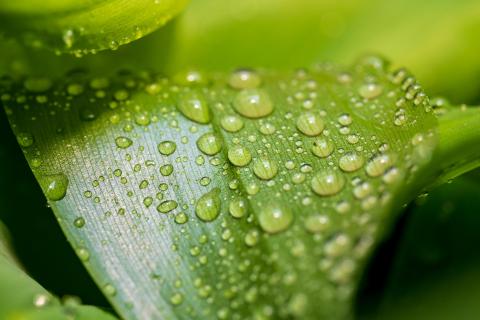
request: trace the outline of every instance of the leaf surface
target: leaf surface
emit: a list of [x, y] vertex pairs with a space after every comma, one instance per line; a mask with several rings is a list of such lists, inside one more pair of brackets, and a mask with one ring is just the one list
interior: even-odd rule
[[289, 73], [241, 70], [228, 74], [207, 75], [194, 71], [177, 75], [171, 79], [145, 72], [121, 72], [110, 78], [90, 77], [84, 72], [71, 72], [59, 81], [44, 78], [26, 79], [21, 83], [5, 83], [2, 100], [14, 131], [28, 161], [63, 229], [80, 258], [121, 316], [128, 319], [142, 318], [189, 319], [348, 318], [351, 314], [351, 306], [362, 270], [372, 250], [392, 224], [401, 206], [418, 192], [418, 175], [432, 158], [437, 140], [437, 122], [427, 98], [412, 76], [402, 69], [391, 73], [384, 61], [376, 57], [366, 57], [350, 68], [322, 65]]

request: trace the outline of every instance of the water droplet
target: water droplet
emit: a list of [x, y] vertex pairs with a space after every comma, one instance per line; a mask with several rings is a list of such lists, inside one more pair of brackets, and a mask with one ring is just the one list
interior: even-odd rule
[[160, 167], [160, 173], [164, 176], [168, 176], [172, 174], [173, 172], [173, 166], [170, 164], [166, 164]]
[[221, 207], [220, 194], [220, 188], [214, 188], [210, 192], [206, 193], [199, 198], [196, 204], [195, 210], [197, 217], [206, 222], [212, 221], [216, 219], [220, 212]]
[[392, 164], [392, 160], [390, 156], [386, 154], [381, 154], [371, 159], [367, 164], [365, 169], [367, 174], [372, 177], [377, 177], [385, 173], [385, 172]]
[[58, 173], [60, 174], [45, 175], [40, 178], [39, 181], [43, 188], [45, 193], [48, 200], [54, 201], [58, 201], [64, 198], [66, 194], [69, 181], [66, 175], [62, 173]]
[[331, 170], [332, 169], [328, 169], [319, 172], [311, 179], [311, 186], [313, 191], [317, 194], [321, 196], [330, 196], [335, 194], [341, 191], [345, 184], [345, 180], [343, 176], [340, 172]]
[[207, 102], [205, 98], [201, 92], [191, 91], [193, 92], [188, 92], [181, 96], [178, 106], [179, 111], [187, 118], [196, 122], [204, 124], [211, 122], [211, 114]]
[[108, 296], [115, 296], [117, 292], [115, 287], [111, 284], [107, 284], [103, 286], [104, 293]]
[[51, 296], [45, 293], [35, 295], [33, 301], [33, 305], [38, 308], [41, 308], [46, 306], [50, 304], [52, 300]]
[[266, 180], [272, 179], [277, 173], [278, 171], [278, 167], [277, 165], [274, 161], [267, 158], [262, 157], [254, 161], [253, 168], [253, 170], [256, 176], [261, 179]]
[[183, 301], [183, 295], [179, 293], [175, 293], [170, 297], [170, 301], [172, 305], [180, 305]]
[[220, 138], [218, 136], [211, 132], [202, 135], [197, 141], [197, 145], [200, 150], [201, 151], [206, 154], [211, 156], [216, 154], [221, 151], [222, 146], [222, 142]]
[[22, 133], [17, 134], [17, 141], [20, 145], [21, 146], [25, 148], [32, 146], [34, 142], [34, 138], [32, 134], [24, 132], [20, 132]]
[[228, 158], [233, 165], [240, 166], [240, 167], [245, 166], [250, 163], [251, 159], [252, 159], [250, 151], [247, 148], [240, 145], [237, 145], [228, 150]]
[[313, 142], [312, 149], [312, 153], [318, 157], [323, 158], [327, 157], [333, 152], [334, 148], [334, 146], [332, 142], [324, 138], [318, 138]]
[[148, 208], [152, 205], [153, 201], [153, 198], [151, 197], [145, 197], [143, 201], [144, 204], [146, 208]]
[[248, 231], [244, 238], [244, 241], [247, 246], [252, 247], [256, 245], [258, 243], [260, 235], [258, 231], [259, 230], [253, 229]]
[[176, 201], [172, 200], [166, 200], [162, 202], [157, 206], [157, 211], [163, 213], [167, 213], [177, 208], [178, 207], [178, 203]]
[[29, 78], [24, 82], [24, 86], [28, 91], [38, 93], [44, 92], [48, 90], [52, 87], [52, 82], [50, 79], [46, 78]]
[[88, 250], [82, 247], [81, 247], [77, 249], [76, 248], [76, 252], [78, 256], [81, 260], [85, 262], [89, 260], [90, 256], [90, 254]]
[[208, 177], [202, 177], [200, 180], [200, 185], [205, 186], [209, 185], [211, 181], [212, 180]]
[[374, 83], [370, 83], [363, 85], [359, 88], [358, 92], [363, 98], [368, 99], [373, 99], [379, 96], [383, 91], [383, 90], [382, 86]]
[[85, 224], [85, 219], [83, 217], [79, 217], [75, 219], [73, 223], [75, 227], [79, 228], [83, 228]]
[[272, 234], [284, 231], [289, 227], [293, 220], [293, 215], [289, 208], [284, 207], [277, 203], [273, 203], [265, 206], [260, 210], [258, 218], [261, 228], [265, 231]]
[[310, 216], [305, 220], [305, 227], [309, 232], [316, 233], [320, 232], [325, 231], [329, 228], [330, 224], [330, 221], [327, 215], [315, 214]]
[[139, 113], [135, 115], [135, 122], [137, 125], [144, 126], [148, 126], [150, 123], [150, 119], [148, 115], [148, 114], [143, 113]]
[[166, 155], [166, 156], [170, 155], [174, 153], [176, 149], [176, 145], [175, 142], [171, 141], [164, 141], [158, 144], [158, 150], [162, 155]]
[[247, 212], [247, 206], [245, 200], [241, 199], [242, 198], [238, 198], [231, 201], [230, 200], [229, 207], [229, 212], [232, 216], [236, 218], [240, 218], [244, 217]]
[[244, 124], [243, 120], [239, 117], [235, 115], [227, 115], [221, 118], [221, 125], [224, 130], [228, 132], [232, 132], [232, 133], [240, 131], [243, 128]]
[[355, 152], [349, 152], [345, 154], [339, 159], [339, 166], [343, 171], [347, 172], [351, 172], [355, 171], [359, 169], [363, 166], [365, 161], [363, 157]]
[[115, 138], [115, 142], [118, 148], [125, 149], [132, 145], [133, 141], [130, 139], [126, 137], [122, 136]]
[[353, 120], [352, 121], [352, 117], [348, 114], [345, 113], [345, 114], [340, 115], [338, 119], [339, 124], [341, 124], [343, 126], [347, 126], [351, 124]]
[[265, 123], [261, 125], [259, 129], [260, 132], [265, 135], [270, 135], [274, 133], [275, 133], [276, 129], [274, 125], [270, 123]]
[[248, 70], [242, 69], [244, 70], [238, 70], [232, 73], [230, 77], [228, 82], [231, 87], [235, 89], [250, 89], [258, 87], [261, 83], [261, 79], [259, 75], [254, 71]]
[[234, 109], [240, 114], [246, 117], [251, 118], [258, 118], [266, 116], [273, 112], [273, 104], [267, 92], [261, 89], [245, 89], [240, 91], [235, 98], [233, 105]]
[[183, 224], [187, 222], [188, 220], [188, 216], [183, 212], [179, 212], [175, 217], [174, 221], [178, 224]]
[[77, 96], [83, 93], [84, 89], [83, 85], [76, 83], [72, 83], [67, 86], [67, 93], [72, 96]]
[[296, 125], [298, 130], [304, 134], [308, 136], [316, 136], [320, 134], [323, 130], [325, 126], [322, 118], [318, 114], [307, 112], [302, 114], [297, 118]]

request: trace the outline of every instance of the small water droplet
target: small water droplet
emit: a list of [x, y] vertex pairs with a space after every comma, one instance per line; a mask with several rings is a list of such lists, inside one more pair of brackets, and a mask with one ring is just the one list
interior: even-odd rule
[[330, 224], [330, 221], [327, 215], [315, 214], [310, 216], [305, 220], [305, 227], [309, 232], [316, 233], [320, 232], [325, 231], [329, 228]]
[[173, 166], [170, 164], [165, 164], [160, 167], [160, 173], [164, 176], [168, 176], [172, 174], [173, 172]]
[[372, 177], [377, 177], [385, 173], [386, 170], [391, 166], [392, 166], [393, 162], [391, 158], [388, 154], [381, 154], [371, 159], [367, 164], [365, 169], [367, 174]]
[[187, 222], [188, 220], [188, 216], [183, 212], [179, 212], [179, 213], [175, 215], [175, 220], [174, 218], [175, 223], [179, 224], [183, 224]]
[[85, 224], [85, 219], [83, 217], [79, 217], [75, 219], [73, 223], [75, 227], [79, 228], [83, 228]]

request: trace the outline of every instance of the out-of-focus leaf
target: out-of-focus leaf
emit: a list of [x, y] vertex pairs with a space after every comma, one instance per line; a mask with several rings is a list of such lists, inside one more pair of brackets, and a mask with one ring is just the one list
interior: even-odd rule
[[71, 52], [78, 56], [88, 53], [93, 53], [105, 49], [117, 49], [119, 46], [140, 38], [163, 25], [182, 10], [186, 4], [188, 0], [87, 0], [25, 0], [21, 1], [0, 1], [0, 28], [12, 37], [19, 38], [29, 45], [35, 47], [44, 47], [61, 52]]
[[0, 318], [6, 320], [16, 320], [20, 319], [25, 320], [66, 320], [70, 319], [87, 320], [95, 319], [102, 320], [112, 320], [116, 318], [101, 310], [90, 306], [83, 306], [74, 300], [67, 301], [63, 304], [32, 279], [25, 273], [21, 269], [15, 260], [8, 244], [8, 237], [5, 226], [0, 222]]
[[480, 185], [467, 177], [462, 177], [433, 191], [429, 196], [417, 199], [417, 204], [409, 213], [406, 226], [399, 242], [395, 248], [393, 267], [389, 275], [384, 289], [379, 293], [379, 308], [362, 316], [366, 319], [436, 319], [446, 320], [475, 318], [480, 312], [478, 301], [480, 297], [480, 254], [478, 249], [480, 221], [478, 213], [480, 209]]

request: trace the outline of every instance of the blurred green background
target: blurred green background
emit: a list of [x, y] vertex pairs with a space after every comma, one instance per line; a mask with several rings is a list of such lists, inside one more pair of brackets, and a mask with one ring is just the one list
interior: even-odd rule
[[[345, 1], [323, 0], [192, 0], [185, 12], [165, 27], [131, 44], [120, 47], [117, 51], [107, 51], [81, 58], [66, 55], [58, 56], [47, 50], [25, 47], [11, 38], [3, 38], [0, 45], [0, 74], [19, 78], [32, 74], [60, 75], [73, 68], [86, 68], [95, 73], [110, 73], [119, 68], [141, 68], [170, 74], [188, 68], [212, 71], [230, 70], [237, 67], [259, 67], [283, 69], [308, 66], [324, 59], [349, 65], [362, 54], [374, 52], [385, 56], [396, 66], [405, 66], [416, 76], [431, 96], [443, 95], [454, 103], [480, 104], [480, 0], [436, 0], [414, 1], [357, 0]], [[370, 267], [358, 296], [356, 309], [360, 319], [473, 319], [480, 316], [480, 215], [480, 173], [474, 172], [437, 189], [408, 207], [394, 233], [379, 249]], [[0, 146], [0, 217], [10, 230], [15, 251], [28, 272], [45, 287], [57, 295], [75, 294], [87, 303], [108, 306], [67, 243], [46, 203], [27, 165], [2, 112], [0, 116], [1, 141]]]

